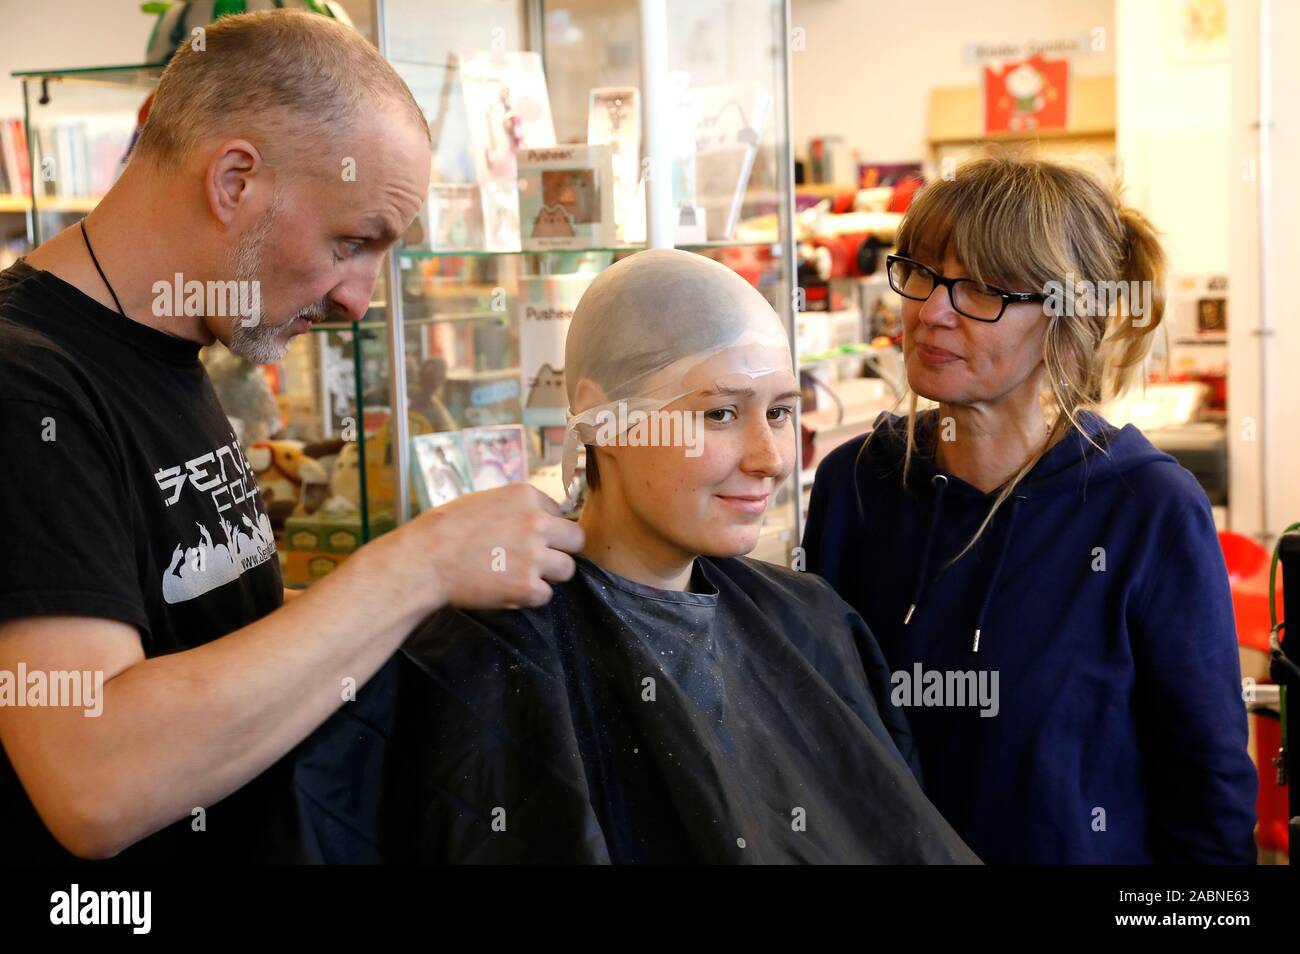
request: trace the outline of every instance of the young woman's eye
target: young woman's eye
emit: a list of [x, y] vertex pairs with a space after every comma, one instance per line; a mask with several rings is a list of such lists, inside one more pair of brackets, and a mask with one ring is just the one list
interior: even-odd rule
[[729, 423], [736, 419], [736, 412], [734, 408], [728, 407], [724, 407], [705, 412], [705, 416], [710, 422], [720, 424]]
[[778, 406], [769, 408], [768, 413], [769, 420], [779, 424], [783, 424], [789, 420], [793, 413], [793, 408], [788, 406]]

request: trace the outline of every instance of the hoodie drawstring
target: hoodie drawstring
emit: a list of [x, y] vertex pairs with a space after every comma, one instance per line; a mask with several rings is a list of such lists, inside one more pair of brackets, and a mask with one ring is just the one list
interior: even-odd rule
[[1017, 507], [1026, 498], [1021, 495], [1013, 495], [1006, 529], [995, 565], [987, 587], [986, 592], [977, 617], [972, 652], [978, 652], [982, 629], [986, 613], [991, 603], [994, 591], [1007, 554], [1010, 547]]
[[912, 598], [902, 624], [908, 625], [920, 601], [928, 577], [928, 566], [939, 521], [943, 497], [948, 483], [947, 477], [941, 474], [937, 474], [932, 477], [931, 482], [935, 489], [930, 522], [923, 550], [919, 572], [915, 582]]

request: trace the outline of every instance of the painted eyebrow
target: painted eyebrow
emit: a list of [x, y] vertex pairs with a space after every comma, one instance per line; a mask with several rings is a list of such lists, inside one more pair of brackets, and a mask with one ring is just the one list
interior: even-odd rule
[[[733, 397], [751, 398], [755, 396], [755, 390], [751, 388], [736, 388], [725, 386], [718, 386], [700, 392], [702, 397], [728, 396]], [[772, 401], [777, 401], [800, 397], [802, 392], [796, 390], [790, 390], [774, 397]]]

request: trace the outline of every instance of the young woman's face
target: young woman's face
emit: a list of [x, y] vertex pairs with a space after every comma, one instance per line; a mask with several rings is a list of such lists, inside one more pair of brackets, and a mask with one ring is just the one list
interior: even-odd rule
[[[697, 446], [602, 447], [601, 486], [614, 474], [626, 504], [641, 525], [686, 555], [740, 556], [756, 547], [764, 515], [772, 496], [793, 470], [798, 443], [792, 415], [800, 394], [787, 349], [754, 345], [721, 353], [693, 368], [682, 385], [692, 391], [665, 409], [690, 415], [693, 422], [702, 422]], [[753, 376], [744, 372], [758, 368], [776, 368]], [[613, 469], [603, 462], [614, 457]]]
[[[902, 299], [905, 362], [909, 386], [919, 395], [938, 402], [961, 405], [996, 404], [1011, 395], [1034, 396], [1037, 392], [1046, 323], [1041, 302], [1009, 303], [998, 322], [988, 323], [967, 318], [953, 309], [947, 289], [937, 284], [926, 302]], [[941, 263], [918, 253], [912, 257], [949, 278], [965, 277], [969, 275], [949, 250]], [[1008, 291], [1036, 291], [1027, 287], [1004, 289]]]

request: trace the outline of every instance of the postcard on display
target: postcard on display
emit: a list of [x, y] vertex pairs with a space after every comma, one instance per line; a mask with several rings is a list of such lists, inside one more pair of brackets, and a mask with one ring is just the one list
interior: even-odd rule
[[459, 431], [451, 431], [417, 435], [411, 438], [413, 477], [418, 500], [421, 510], [440, 506], [472, 490], [469, 465], [461, 435]]
[[627, 223], [637, 201], [641, 147], [641, 117], [639, 92], [635, 86], [593, 88], [589, 94], [588, 144], [609, 145], [613, 172], [614, 216], [620, 240], [627, 243], [636, 239], [627, 232]]
[[515, 424], [464, 429], [463, 433], [472, 484], [475, 491], [490, 489], [514, 482], [525, 482], [528, 478], [528, 467], [523, 426]]
[[471, 144], [483, 211], [485, 248], [494, 251], [519, 251], [520, 241], [516, 159], [519, 149], [555, 145], [555, 132], [540, 54], [533, 52], [466, 52], [460, 55], [460, 70]]

